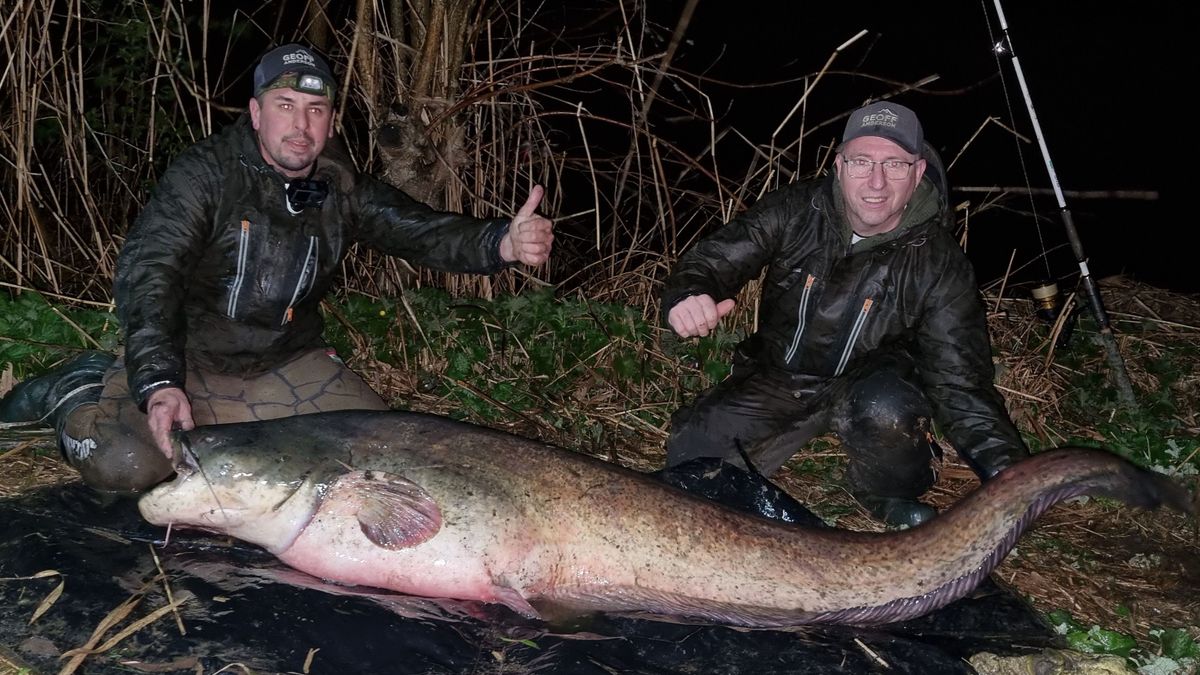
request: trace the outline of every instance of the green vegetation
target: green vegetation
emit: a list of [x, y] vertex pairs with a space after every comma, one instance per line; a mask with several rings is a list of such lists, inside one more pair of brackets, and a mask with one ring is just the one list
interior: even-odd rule
[[1064, 635], [1070, 648], [1084, 653], [1112, 654], [1125, 657], [1130, 666], [1142, 673], [1163, 673], [1187, 672], [1200, 661], [1200, 645], [1186, 631], [1178, 629], [1152, 629], [1151, 634], [1156, 640], [1155, 644], [1139, 645], [1133, 637], [1117, 631], [1103, 629], [1095, 625], [1085, 626], [1076, 621], [1069, 612], [1061, 611], [1050, 612], [1047, 618], [1059, 634]]
[[79, 350], [92, 349], [115, 350], [118, 343], [117, 322], [114, 313], [93, 309], [60, 308], [50, 305], [40, 294], [24, 293], [11, 300], [7, 294], [0, 294], [0, 370], [12, 366], [14, 378], [20, 379], [48, 368]]
[[[556, 298], [550, 289], [498, 297], [494, 300], [456, 299], [440, 289], [409, 289], [399, 299], [375, 299], [354, 293], [328, 306], [326, 338], [342, 354], [360, 364], [378, 360], [413, 376], [414, 390], [389, 392], [396, 407], [407, 407], [413, 391], [440, 397], [453, 416], [487, 424], [529, 413], [581, 438], [596, 437], [611, 420], [597, 419], [612, 414], [635, 419], [646, 428], [663, 428], [671, 412], [681, 403], [724, 377], [740, 332], [722, 329], [706, 339], [682, 341], [649, 322], [639, 309], [626, 305], [597, 303], [582, 297]], [[1184, 378], [1191, 378], [1192, 346], [1161, 343], [1152, 351], [1131, 348], [1126, 361], [1153, 377], [1159, 386], [1139, 392], [1139, 407], [1130, 410], [1117, 404], [1115, 391], [1105, 378], [1100, 348], [1085, 319], [1069, 349], [1060, 349], [1055, 356], [1071, 374], [1060, 402], [1063, 418], [1074, 428], [1096, 433], [1070, 435], [1063, 444], [1103, 446], [1164, 474], [1187, 476], [1200, 473], [1200, 439], [1180, 417], [1189, 404], [1181, 401], [1177, 390]], [[20, 378], [44, 369], [78, 349], [117, 348], [116, 320], [109, 310], [52, 306], [40, 294], [24, 293], [12, 298], [0, 295], [0, 364], [12, 364], [14, 376]], [[792, 468], [825, 474], [835, 469], [836, 462], [805, 460]]]
[[[1104, 375], [1102, 346], [1097, 338], [1094, 319], [1082, 319], [1079, 334], [1069, 349], [1059, 352], [1056, 358], [1077, 373], [1068, 382], [1063, 414], [1084, 428], [1092, 429], [1102, 437], [1102, 442], [1093, 436], [1079, 436], [1068, 439], [1071, 444], [1086, 446], [1101, 446], [1119, 453], [1137, 463], [1167, 475], [1192, 476], [1200, 472], [1200, 438], [1181, 421], [1181, 415], [1192, 402], [1180, 397], [1185, 378], [1192, 377], [1196, 356], [1194, 347], [1186, 342], [1157, 344], [1151, 348], [1141, 341], [1131, 340], [1124, 358], [1131, 368], [1140, 368], [1157, 386], [1143, 387], [1138, 393], [1138, 407], [1132, 408], [1119, 405], [1116, 390]], [[1136, 324], [1143, 332], [1150, 333], [1154, 328], [1145, 324]], [[1126, 325], [1127, 334], [1135, 334]]]
[[[725, 333], [695, 342], [667, 340], [659, 346], [660, 335], [634, 307], [597, 303], [581, 298], [556, 299], [549, 289], [488, 301], [454, 299], [438, 289], [407, 290], [402, 300], [374, 300], [354, 295], [332, 310], [326, 333], [328, 341], [343, 354], [363, 354], [356, 346], [365, 345], [373, 359], [414, 372], [421, 392], [435, 394], [452, 403], [451, 415], [487, 423], [511, 419], [515, 415], [533, 411], [557, 429], [576, 429], [583, 438], [597, 432], [591, 416], [600, 411], [589, 403], [628, 415], [652, 427], [664, 424], [671, 407], [662, 404], [664, 398], [688, 396], [724, 377], [735, 336]], [[406, 405], [401, 395], [397, 407]]]
[[[384, 362], [414, 376], [416, 392], [442, 397], [456, 417], [487, 423], [535, 413], [554, 427], [586, 437], [600, 433], [596, 417], [609, 413], [634, 417], [648, 427], [662, 428], [674, 407], [726, 376], [732, 349], [741, 336], [738, 331], [722, 330], [703, 340], [681, 341], [650, 323], [639, 309], [625, 305], [597, 303], [581, 297], [556, 298], [550, 289], [486, 300], [456, 299], [438, 289], [407, 290], [400, 299], [376, 299], [352, 294], [328, 307], [326, 338], [339, 352], [358, 363]], [[1072, 373], [1061, 401], [1062, 415], [1076, 428], [1096, 432], [1068, 437], [1065, 444], [1107, 447], [1161, 473], [1184, 476], [1200, 473], [1200, 439], [1183, 421], [1177, 386], [1190, 375], [1191, 346], [1159, 345], [1151, 354], [1132, 349], [1126, 360], [1154, 377], [1159, 386], [1139, 392], [1139, 408], [1119, 407], [1114, 389], [1105, 379], [1096, 340], [1089, 340], [1085, 322], [1069, 349], [1060, 350], [1056, 357]], [[39, 294], [24, 293], [12, 298], [0, 295], [0, 364], [11, 364], [16, 378], [41, 371], [76, 350], [95, 348], [110, 350], [117, 348], [116, 320], [109, 310], [52, 306]], [[808, 461], [793, 468], [824, 473], [833, 470], [831, 463]], [[407, 391], [390, 392], [397, 407], [407, 407]]]

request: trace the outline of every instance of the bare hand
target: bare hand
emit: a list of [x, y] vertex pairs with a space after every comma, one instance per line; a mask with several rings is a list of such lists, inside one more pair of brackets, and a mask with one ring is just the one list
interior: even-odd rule
[[690, 296], [680, 301], [669, 310], [668, 321], [673, 330], [681, 337], [706, 336], [718, 325], [721, 319], [733, 309], [736, 303], [733, 299], [726, 299], [717, 304], [712, 297], [706, 294]]
[[181, 389], [173, 387], [158, 390], [152, 393], [147, 402], [147, 412], [148, 424], [157, 447], [169, 459], [174, 459], [171, 438], [171, 431], [177, 424], [180, 429], [189, 430], [195, 427], [190, 403], [185, 392]]
[[544, 195], [544, 188], [537, 184], [531, 191], [527, 200], [513, 219], [508, 231], [500, 243], [500, 256], [505, 262], [519, 261], [527, 265], [534, 266], [544, 263], [549, 257], [553, 240], [553, 224], [550, 219], [535, 213]]

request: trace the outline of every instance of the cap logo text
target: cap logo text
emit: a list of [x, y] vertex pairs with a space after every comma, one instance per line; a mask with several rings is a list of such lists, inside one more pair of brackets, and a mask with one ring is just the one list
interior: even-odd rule
[[885, 108], [875, 113], [864, 115], [861, 122], [861, 127], [874, 126], [878, 126], [896, 128], [899, 119], [897, 114], [890, 110]]
[[312, 55], [304, 51], [297, 50], [297, 51], [282, 56], [282, 61], [285, 66], [300, 65], [312, 66], [315, 67], [315, 62]]

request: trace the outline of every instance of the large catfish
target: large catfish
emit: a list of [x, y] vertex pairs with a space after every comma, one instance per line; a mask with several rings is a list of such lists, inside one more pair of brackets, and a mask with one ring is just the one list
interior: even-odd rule
[[776, 626], [815, 623], [875, 624], [917, 617], [965, 595], [997, 566], [1032, 520], [1055, 503], [1079, 494], [1103, 495], [1143, 507], [1167, 506], [1190, 512], [1194, 507], [1183, 487], [1105, 451], [1081, 449], [1051, 450], [1015, 465], [930, 522], [906, 531], [879, 533], [807, 528], [740, 513], [675, 489], [646, 475], [554, 446], [446, 418], [414, 413], [353, 411], [199, 428], [183, 435], [184, 453], [199, 464], [140, 498], [140, 511], [151, 523], [211, 529], [262, 546], [289, 565], [325, 580], [394, 590], [416, 595], [501, 603], [527, 616], [539, 616], [536, 606], [583, 611], [638, 611], [752, 626]]

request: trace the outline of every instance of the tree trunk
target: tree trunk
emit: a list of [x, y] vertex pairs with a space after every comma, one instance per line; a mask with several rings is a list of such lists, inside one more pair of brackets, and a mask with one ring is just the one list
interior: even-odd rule
[[453, 175], [469, 161], [463, 149], [462, 119], [443, 115], [458, 99], [460, 71], [473, 33], [478, 0], [389, 0], [390, 37], [400, 43], [395, 94], [377, 138], [384, 166], [383, 177], [413, 196], [437, 208], [447, 207]]

